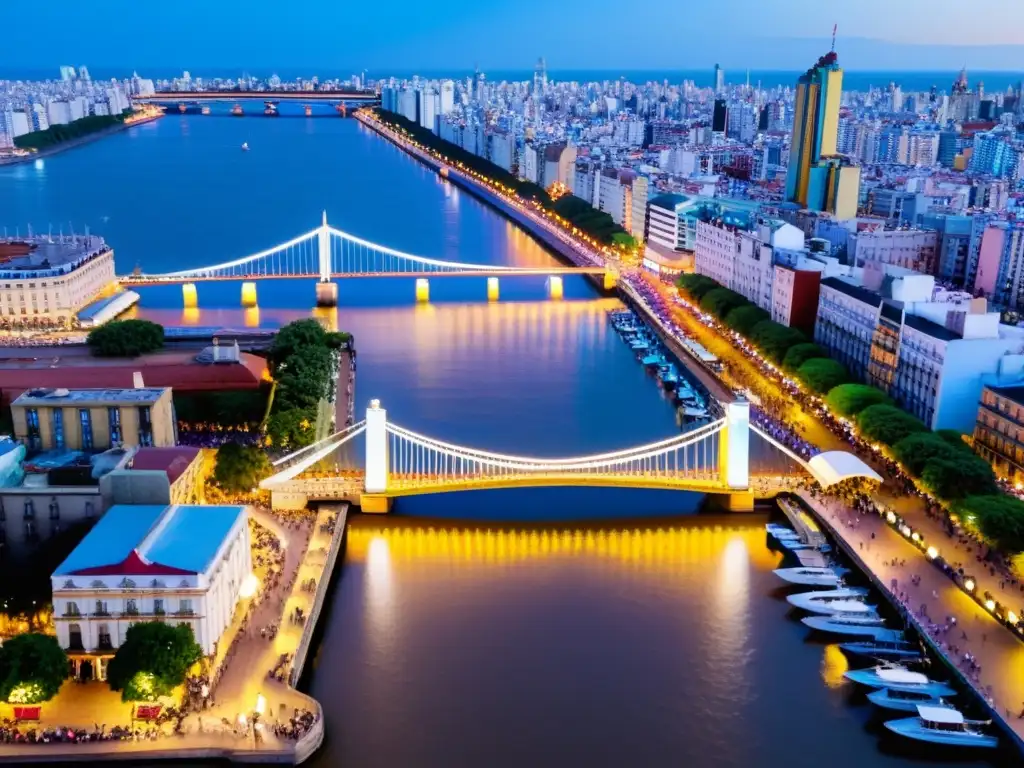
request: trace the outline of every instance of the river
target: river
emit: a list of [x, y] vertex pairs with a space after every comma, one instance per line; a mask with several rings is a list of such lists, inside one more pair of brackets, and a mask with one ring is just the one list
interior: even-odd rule
[[[789, 612], [771, 570], [780, 560], [766, 545], [760, 516], [698, 517], [699, 497], [687, 494], [596, 489], [525, 489], [408, 499], [397, 505], [402, 518], [355, 520], [314, 663], [310, 692], [323, 703], [329, 738], [313, 765], [404, 766], [631, 765], [905, 767], [909, 759], [881, 749], [870, 707], [840, 682], [845, 661], [835, 646], [819, 644]], [[0, 228], [92, 228], [114, 246], [119, 270], [166, 271], [222, 261], [266, 248], [315, 227], [324, 208], [336, 227], [399, 249], [450, 260], [538, 266], [554, 263], [552, 257], [500, 216], [351, 120], [172, 116], [29, 165], [0, 170]], [[328, 319], [355, 335], [358, 350], [357, 403], [379, 397], [394, 422], [442, 439], [497, 451], [548, 456], [598, 452], [667, 437], [676, 432], [671, 406], [608, 325], [604, 313], [617, 302], [601, 298], [581, 279], [567, 280], [565, 302], [547, 301], [541, 279], [502, 282], [502, 302], [487, 304], [482, 280], [434, 280], [430, 305], [414, 305], [412, 281], [359, 279], [341, 283], [341, 307]], [[200, 311], [184, 312], [178, 288], [143, 289], [141, 315], [170, 325], [281, 324], [312, 312], [312, 284], [261, 283], [258, 312], [238, 309], [238, 285], [200, 285]]]

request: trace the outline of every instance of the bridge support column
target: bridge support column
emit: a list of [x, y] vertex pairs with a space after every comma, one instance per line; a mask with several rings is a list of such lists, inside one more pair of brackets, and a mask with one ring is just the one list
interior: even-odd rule
[[555, 275], [547, 277], [547, 283], [549, 298], [554, 299], [563, 299], [563, 281], [561, 276]]
[[606, 291], [611, 291], [615, 289], [617, 284], [617, 276], [611, 272], [605, 272], [603, 275], [603, 289]]
[[258, 306], [257, 295], [257, 288], [255, 282], [243, 282], [241, 288], [241, 303], [244, 308], [252, 308]]
[[429, 302], [429, 295], [430, 291], [429, 286], [429, 280], [425, 278], [417, 278], [415, 284], [415, 297], [417, 302]]
[[196, 285], [193, 283], [186, 283], [182, 285], [183, 302], [185, 309], [193, 309], [198, 307], [198, 298]]
[[487, 295], [488, 301], [497, 301], [500, 295], [499, 288], [499, 279], [496, 277], [489, 277], [487, 280]]
[[385, 514], [390, 512], [392, 503], [392, 499], [386, 495], [380, 494], [361, 494], [359, 502], [360, 510], [366, 514]]
[[379, 400], [373, 399], [366, 412], [365, 443], [365, 483], [364, 490], [366, 494], [383, 494], [387, 492], [389, 467], [387, 425], [386, 410], [381, 407]]
[[746, 491], [749, 487], [749, 428], [750, 406], [745, 399], [726, 404], [725, 409], [726, 423], [719, 436], [719, 470], [722, 483], [731, 490]]
[[336, 283], [328, 282], [318, 282], [316, 285], [316, 307], [336, 307], [338, 303], [338, 287]]

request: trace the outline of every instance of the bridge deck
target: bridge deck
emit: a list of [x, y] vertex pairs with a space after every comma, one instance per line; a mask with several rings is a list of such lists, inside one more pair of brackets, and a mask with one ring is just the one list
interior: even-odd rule
[[[564, 267], [555, 266], [548, 268], [523, 268], [483, 270], [445, 271], [352, 272], [331, 274], [331, 279], [366, 278], [448, 278], [491, 277], [504, 278], [534, 276], [542, 277], [568, 275], [602, 275], [610, 270], [597, 267]], [[127, 275], [117, 278], [122, 284], [138, 286], [218, 281], [246, 281], [276, 279], [320, 279], [320, 272], [310, 273], [276, 274], [199, 275], [163, 277], [158, 275]]]

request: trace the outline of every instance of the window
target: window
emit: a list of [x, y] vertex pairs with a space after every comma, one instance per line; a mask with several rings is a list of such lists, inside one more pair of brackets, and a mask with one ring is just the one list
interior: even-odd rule
[[61, 408], [55, 408], [51, 410], [52, 418], [52, 425], [55, 448], [63, 449], [65, 445], [64, 435], [63, 412]]
[[84, 650], [82, 639], [81, 625], [75, 623], [69, 624], [69, 650]]
[[120, 411], [119, 407], [108, 407], [108, 419], [110, 442], [112, 446], [121, 442], [122, 438], [121, 432]]
[[31, 499], [27, 499], [24, 504], [24, 520], [33, 520], [35, 517], [34, 501]]
[[83, 450], [91, 450], [93, 447], [93, 435], [91, 423], [91, 412], [87, 409], [79, 409], [79, 417], [81, 428], [81, 446]]
[[161, 598], [154, 598], [154, 614], [159, 615], [164, 615], [165, 611], [164, 606], [164, 600]]
[[191, 599], [184, 598], [179, 600], [179, 608], [178, 613], [182, 615], [189, 615], [193, 612]]
[[66, 605], [64, 613], [65, 616], [80, 616], [81, 614], [76, 602], [72, 601], [68, 601]]
[[26, 422], [29, 447], [34, 450], [39, 450], [41, 447], [41, 443], [38, 408], [30, 408], [26, 410]]
[[125, 613], [129, 615], [138, 615], [139, 612], [136, 599], [127, 599], [126, 602]]
[[98, 627], [98, 650], [110, 650], [113, 648], [108, 624], [100, 624]]
[[95, 604], [95, 608], [94, 615], [105, 616], [109, 615], [107, 608], [107, 603], [102, 600], [96, 600]]
[[84, 512], [87, 519], [95, 517], [95, 512], [93, 504], [91, 501], [86, 501], [84, 507]]
[[49, 514], [50, 520], [59, 520], [60, 516], [59, 507], [56, 497], [52, 497], [51, 501], [49, 505]]
[[139, 442], [140, 446], [148, 447], [153, 445], [151, 414], [151, 410], [149, 406], [138, 406]]

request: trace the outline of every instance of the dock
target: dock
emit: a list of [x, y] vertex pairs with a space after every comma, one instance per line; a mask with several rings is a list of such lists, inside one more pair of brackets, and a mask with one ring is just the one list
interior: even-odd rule
[[778, 506], [802, 541], [818, 549], [828, 544], [827, 538], [811, 515], [798, 505], [783, 497], [778, 497]]

